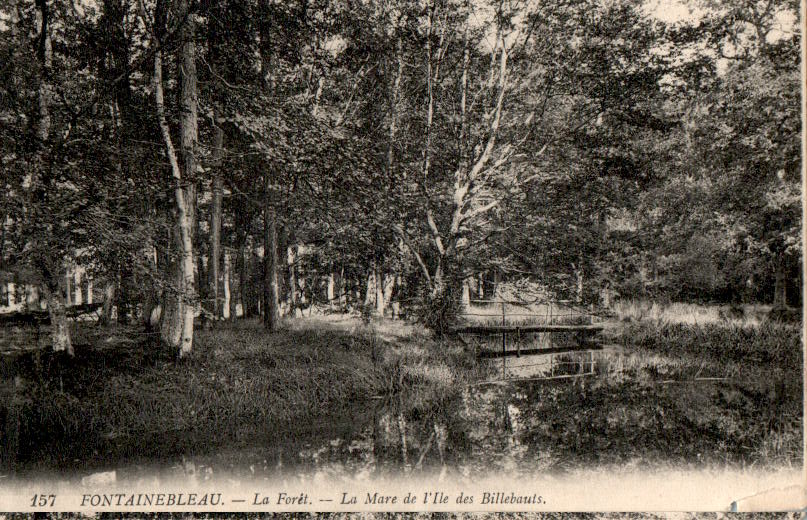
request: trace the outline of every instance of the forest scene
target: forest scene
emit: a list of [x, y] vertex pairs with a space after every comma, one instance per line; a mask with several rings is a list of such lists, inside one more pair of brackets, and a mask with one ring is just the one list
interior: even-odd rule
[[519, 477], [604, 469], [794, 469], [802, 466], [802, 291], [801, 106], [799, 1], [785, 0], [6, 0], [0, 11], [0, 478], [135, 481], [146, 476], [375, 479], [387, 475], [462, 480], [499, 473]]

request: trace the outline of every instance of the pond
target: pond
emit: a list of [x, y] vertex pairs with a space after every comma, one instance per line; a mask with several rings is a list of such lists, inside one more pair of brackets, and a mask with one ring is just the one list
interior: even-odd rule
[[116, 482], [138, 482], [144, 479], [181, 477], [202, 480], [218, 480], [222, 478], [293, 479], [347, 478], [363, 480], [404, 475], [436, 475], [444, 477], [481, 475], [497, 469], [513, 474], [529, 474], [540, 470], [540, 453], [523, 440], [525, 429], [521, 410], [527, 406], [528, 395], [516, 385], [504, 384], [469, 384], [436, 407], [419, 402], [419, 397], [402, 394], [391, 397], [352, 402], [326, 416], [284, 424], [267, 424], [261, 429], [252, 427], [227, 434], [233, 440], [212, 450], [201, 448], [199, 438], [208, 438], [210, 433], [185, 430], [99, 440], [88, 457], [59, 470], [31, 467], [20, 472], [17, 477], [23, 480], [53, 479], [77, 483], [92, 473], [116, 471]]
[[[607, 350], [507, 358], [502, 379], [501, 359], [487, 360], [496, 367], [494, 380], [464, 383], [438, 401], [423, 402], [423, 396], [403, 391], [386, 397], [348, 402], [324, 415], [287, 423], [234, 425], [218, 445], [209, 444], [210, 431], [182, 430], [98, 439], [84, 458], [74, 460], [63, 469], [29, 466], [15, 476], [21, 481], [48, 479], [77, 483], [93, 474], [114, 471], [117, 484], [179, 478], [204, 481], [255, 479], [271, 481], [366, 480], [399, 476], [471, 480], [499, 473], [525, 479], [597, 467], [673, 468], [743, 467], [749, 464], [781, 464], [783, 459], [799, 465], [798, 454], [766, 459], [765, 447], [771, 433], [765, 403], [737, 397], [736, 384], [717, 378], [698, 382], [669, 380], [676, 365], [648, 364], [618, 350]], [[793, 430], [798, 438], [798, 425], [776, 424], [780, 444], [786, 431]]]

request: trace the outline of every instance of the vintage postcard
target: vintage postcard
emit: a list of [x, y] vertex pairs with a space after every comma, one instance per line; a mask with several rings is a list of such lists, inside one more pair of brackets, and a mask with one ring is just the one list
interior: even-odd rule
[[160, 512], [799, 511], [807, 507], [804, 458], [802, 5], [788, 0], [5, 0], [0, 12], [0, 512]]

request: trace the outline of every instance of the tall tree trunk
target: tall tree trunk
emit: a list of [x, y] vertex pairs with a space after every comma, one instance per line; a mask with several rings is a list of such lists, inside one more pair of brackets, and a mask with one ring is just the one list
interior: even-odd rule
[[[175, 184], [174, 195], [176, 202], [180, 249], [180, 258], [177, 280], [179, 287], [175, 297], [169, 297], [163, 306], [165, 317], [170, 317], [168, 311], [172, 305], [176, 306], [176, 319], [163, 319], [162, 338], [172, 347], [178, 350], [179, 358], [191, 353], [193, 342], [194, 312], [194, 291], [193, 238], [195, 213], [195, 149], [197, 137], [197, 104], [194, 30], [192, 17], [187, 17], [182, 31], [180, 59], [180, 102], [181, 108], [180, 131], [182, 167], [180, 166], [165, 114], [160, 41], [156, 33], [152, 33], [152, 43], [155, 47], [154, 62], [154, 91], [157, 116]], [[142, 0], [139, 4], [144, 25], [149, 26]], [[181, 0], [179, 7], [183, 15], [188, 13], [187, 0]]]
[[235, 321], [238, 317], [238, 306], [241, 301], [241, 291], [240, 282], [236, 284], [236, 278], [238, 271], [238, 252], [235, 252], [235, 266], [232, 265], [232, 257], [230, 260], [231, 265], [230, 274], [230, 285], [231, 289], [230, 304], [230, 320]]
[[[151, 332], [158, 323], [160, 315], [158, 314], [159, 302], [158, 290], [155, 281], [151, 276], [147, 276], [143, 288], [144, 295], [143, 300], [143, 311], [141, 319], [141, 324], [146, 331]], [[156, 273], [161, 266], [160, 262], [165, 260], [165, 255], [159, 255], [157, 249], [150, 238], [147, 244], [143, 247], [144, 254], [148, 259], [149, 271]], [[151, 214], [152, 210], [150, 207], [147, 213]]]
[[[393, 290], [387, 300], [391, 302], [392, 314], [392, 318], [395, 319], [400, 317], [400, 304], [398, 296], [393, 301]], [[393, 281], [393, 287], [398, 287], [397, 293], [400, 294], [401, 290], [402, 278], [400, 274], [396, 274]]]
[[264, 220], [264, 285], [263, 290], [264, 328], [270, 331], [277, 331], [279, 327], [279, 295], [277, 271], [278, 259], [277, 248], [277, 234], [275, 210], [271, 203], [271, 176], [265, 171]]
[[209, 287], [213, 301], [212, 311], [215, 317], [219, 318], [221, 314], [219, 303], [219, 268], [221, 260], [221, 240], [222, 188], [221, 161], [223, 142], [223, 130], [217, 120], [214, 130], [212, 196], [212, 204], [210, 218], [210, 243], [209, 250], [210, 254], [208, 271], [210, 279]]
[[584, 273], [582, 267], [575, 270], [576, 279], [575, 300], [577, 304], [582, 304], [584, 295]]
[[99, 319], [99, 325], [107, 325], [111, 323], [112, 315], [112, 311], [115, 299], [115, 281], [108, 278], [104, 285], [104, 296], [101, 315]]
[[[50, 16], [47, 0], [37, 0], [37, 20], [39, 27], [38, 55], [41, 67], [41, 77], [39, 85], [38, 97], [39, 107], [38, 136], [40, 148], [39, 165], [44, 166], [44, 152], [50, 136], [51, 124], [50, 107], [51, 91], [50, 80], [52, 64], [52, 43], [50, 33]], [[44, 288], [51, 324], [51, 334], [53, 351], [66, 351], [71, 357], [74, 353], [70, 336], [69, 325], [66, 318], [64, 301], [58, 287], [59, 269], [48, 268], [45, 274]], [[58, 263], [62, 259], [45, 259], [48, 264]], [[38, 186], [39, 180], [32, 178], [31, 186]], [[69, 282], [66, 295], [69, 299]]]
[[383, 305], [379, 312], [379, 314], [383, 316], [390, 304], [397, 277], [391, 274], [387, 274], [383, 276], [383, 282], [381, 285], [382, 289], [380, 296]]
[[129, 277], [128, 274], [129, 272], [128, 267], [119, 263], [119, 267], [117, 277], [116, 306], [117, 308], [117, 322], [125, 325], [129, 324], [130, 318], [130, 303], [131, 299], [129, 293], [128, 281]]
[[83, 298], [81, 282], [81, 270], [78, 266], [74, 268], [74, 297], [73, 301], [74, 305], [83, 305]]
[[298, 306], [298, 298], [297, 289], [298, 285], [297, 280], [296, 266], [297, 256], [297, 249], [296, 245], [290, 245], [287, 250], [288, 278], [289, 289], [288, 302], [288, 312], [291, 317], [295, 317]]
[[787, 284], [786, 265], [784, 255], [780, 253], [775, 260], [775, 269], [774, 292], [773, 309], [782, 309], [787, 307], [787, 297], [786, 288]]
[[231, 286], [231, 265], [230, 256], [225, 249], [223, 253], [223, 274], [222, 278], [223, 282], [223, 295], [222, 316], [225, 320], [230, 318], [231, 314], [231, 307], [234, 300], [232, 297]]
[[[212, 172], [212, 196], [210, 216], [209, 273], [209, 288], [212, 298], [212, 311], [215, 318], [219, 318], [223, 313], [219, 303], [219, 279], [221, 259], [221, 246], [222, 178], [222, 161], [224, 137], [223, 123], [218, 102], [214, 99], [213, 104], [213, 117]], [[219, 75], [216, 71], [219, 65], [221, 44], [219, 27], [221, 22], [217, 19], [223, 12], [222, 8], [214, 3], [211, 7], [211, 18], [208, 23], [208, 63], [215, 78], [212, 84], [214, 98], [221, 96]]]
[[249, 299], [248, 292], [248, 287], [249, 283], [248, 276], [247, 253], [246, 238], [244, 238], [240, 244], [237, 262], [237, 268], [239, 275], [239, 296], [242, 312], [242, 317], [246, 318], [249, 317], [249, 308], [248, 303]]
[[375, 299], [376, 315], [383, 317], [386, 309], [386, 304], [384, 292], [383, 275], [380, 269], [376, 267], [374, 271], [375, 289]]
[[366, 289], [364, 299], [364, 305], [368, 305], [375, 304], [375, 300], [376, 292], [375, 268], [372, 268], [370, 272], [367, 276]]
[[[180, 132], [182, 163], [181, 177], [177, 178], [178, 185], [184, 179], [185, 188], [178, 186], [177, 192], [183, 191], [183, 203], [179, 209], [180, 221], [180, 237], [182, 241], [182, 301], [180, 306], [182, 317], [182, 332], [178, 355], [182, 357], [192, 352], [195, 306], [193, 251], [192, 237], [194, 236], [196, 215], [195, 209], [196, 195], [196, 150], [198, 135], [197, 108], [198, 104], [197, 89], [195, 34], [194, 16], [186, 16], [182, 32], [180, 58], [181, 62], [180, 73], [180, 106], [181, 110], [180, 125]], [[186, 15], [189, 11], [188, 0], [180, 1], [181, 14]]]
[[65, 270], [65, 282], [64, 301], [65, 305], [70, 306], [72, 303], [72, 294], [73, 296], [72, 287], [72, 275], [70, 266], [67, 266]]
[[141, 326], [147, 331], [151, 331], [154, 324], [151, 316], [154, 315], [157, 307], [157, 302], [155, 298], [153, 290], [147, 289], [145, 298], [143, 304], [143, 309], [141, 319]]
[[46, 295], [51, 325], [51, 334], [52, 346], [54, 351], [65, 351], [68, 355], [73, 356], [74, 354], [70, 333], [69, 323], [65, 311], [65, 306], [62, 300], [59, 296], [59, 291], [50, 289], [46, 291]]
[[462, 286], [461, 303], [463, 309], [468, 309], [470, 306], [470, 278], [465, 278], [462, 282]]
[[205, 326], [212, 326], [208, 318], [213, 316], [212, 306], [209, 283], [209, 244], [201, 240], [200, 231], [199, 226], [195, 226], [195, 233], [192, 240], [194, 247], [194, 258], [195, 276], [194, 278], [197, 282], [199, 301], [200, 306], [204, 312], [200, 313], [200, 319]]
[[42, 74], [39, 86], [38, 98], [39, 108], [39, 116], [38, 137], [43, 145], [49, 140], [51, 122], [50, 111], [50, 99], [51, 95], [50, 78], [52, 63], [52, 43], [49, 28], [50, 20], [47, 0], [36, 0], [37, 8], [37, 22], [40, 29], [38, 45], [38, 54], [42, 70]]
[[344, 309], [346, 308], [348, 303], [347, 301], [348, 295], [346, 291], [346, 283], [344, 266], [342, 266], [340, 270], [339, 279], [339, 303], [341, 308]]
[[326, 291], [326, 298], [328, 302], [328, 307], [332, 310], [334, 305], [335, 293], [335, 287], [336, 283], [335, 281], [336, 277], [333, 271], [333, 267], [329, 271], [328, 275]]

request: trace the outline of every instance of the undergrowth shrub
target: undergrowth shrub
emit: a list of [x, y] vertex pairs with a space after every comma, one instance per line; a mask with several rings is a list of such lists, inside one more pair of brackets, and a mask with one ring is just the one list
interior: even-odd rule
[[452, 328], [458, 323], [461, 312], [461, 302], [455, 291], [447, 290], [432, 294], [431, 291], [424, 290], [420, 296], [414, 310], [415, 319], [425, 327], [430, 330], [438, 337], [442, 337], [448, 334]]

